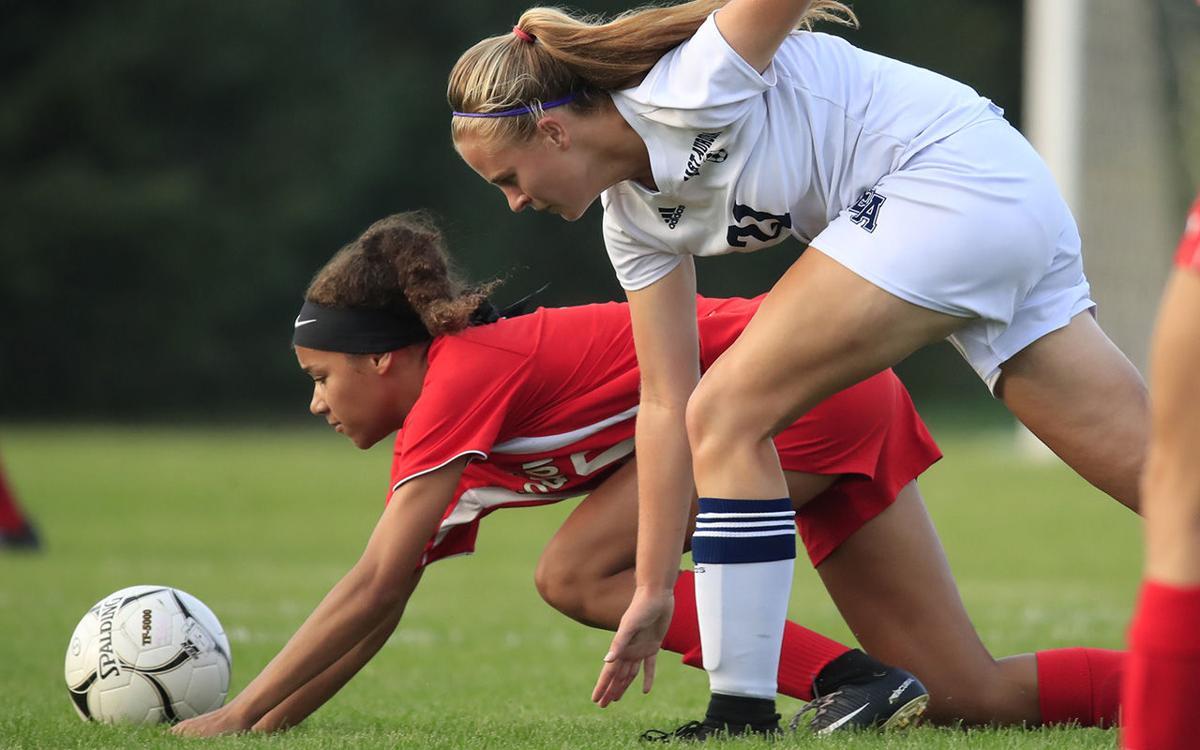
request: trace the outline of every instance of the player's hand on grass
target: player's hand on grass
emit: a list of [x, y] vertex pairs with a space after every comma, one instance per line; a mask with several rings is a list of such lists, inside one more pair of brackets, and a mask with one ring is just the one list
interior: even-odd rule
[[655, 659], [673, 615], [674, 603], [672, 591], [666, 590], [656, 593], [639, 588], [622, 618], [592, 695], [592, 701], [603, 707], [620, 699], [644, 665], [643, 693], [648, 693], [652, 687], [655, 670]]
[[171, 729], [172, 733], [179, 736], [200, 737], [208, 737], [245, 732], [251, 730], [251, 724], [245, 721], [232, 703], [216, 710], [181, 722]]

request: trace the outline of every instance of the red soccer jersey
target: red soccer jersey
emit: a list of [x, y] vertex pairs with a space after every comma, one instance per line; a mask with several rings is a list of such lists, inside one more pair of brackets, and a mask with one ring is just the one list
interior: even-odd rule
[[[392, 471], [392, 492], [409, 479], [439, 468], [464, 455], [473, 457], [420, 564], [473, 551], [480, 519], [497, 508], [545, 504], [583, 495], [603, 481], [632, 454], [639, 379], [627, 305], [609, 303], [566, 308], [549, 308], [436, 339], [430, 347], [428, 371], [419, 398], [397, 436]], [[887, 487], [873, 487], [862, 502], [874, 508], [881, 493], [889, 503], [897, 490], [940, 456], [894, 375], [889, 370], [826, 400], [776, 439], [784, 469], [877, 478]], [[708, 367], [738, 336], [762, 300], [698, 298], [702, 369]], [[825, 555], [853, 529], [854, 517], [877, 513], [848, 501], [836, 508], [840, 530], [823, 532], [808, 545], [814, 560]]]
[[1189, 214], [1183, 235], [1176, 256], [1176, 262], [1178, 267], [1200, 272], [1200, 197], [1198, 197]]

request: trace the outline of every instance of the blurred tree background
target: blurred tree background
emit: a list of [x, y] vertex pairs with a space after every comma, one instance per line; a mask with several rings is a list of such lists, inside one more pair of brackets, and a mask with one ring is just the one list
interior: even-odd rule
[[[117, 419], [187, 415], [265, 415], [300, 412], [309, 390], [289, 351], [291, 324], [310, 274], [377, 217], [425, 206], [441, 217], [453, 252], [469, 277], [506, 276], [496, 300], [509, 302], [548, 282], [541, 304], [567, 304], [621, 298], [601, 242], [599, 206], [574, 225], [549, 216], [510, 214], [500, 195], [463, 166], [450, 145], [444, 88], [448, 71], [461, 51], [485, 35], [507, 31], [527, 3], [454, 0], [422, 4], [374, 1], [259, 0], [248, 4], [203, 0], [115, 0], [109, 3], [8, 1], [0, 5], [0, 227], [0, 417]], [[939, 71], [973, 86], [1020, 121], [1022, 11], [1013, 0], [929, 0], [924, 3], [859, 3], [862, 29], [842, 32], [859, 46]], [[770, 252], [700, 263], [703, 293], [753, 294], [766, 290], [801, 248], [788, 242]], [[904, 370], [916, 390], [983, 392], [957, 357], [935, 350]], [[623, 1], [591, 0], [584, 10], [609, 13], [628, 7]]]

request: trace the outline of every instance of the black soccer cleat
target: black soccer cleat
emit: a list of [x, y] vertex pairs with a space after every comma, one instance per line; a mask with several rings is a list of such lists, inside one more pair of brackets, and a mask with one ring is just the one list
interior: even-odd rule
[[773, 738], [780, 734], [779, 714], [775, 712], [775, 704], [773, 700], [717, 694], [712, 694], [706, 716], [703, 721], [691, 721], [670, 732], [653, 729], [643, 732], [640, 739], [646, 742], [699, 742], [743, 736], [757, 736]]
[[36, 551], [41, 548], [41, 541], [34, 528], [28, 522], [24, 522], [21, 527], [15, 530], [0, 530], [0, 550], [27, 551], [27, 552]]
[[[813, 690], [818, 696], [799, 711], [789, 724], [793, 730], [799, 730], [806, 724], [809, 731], [818, 735], [826, 735], [842, 729], [901, 729], [917, 724], [928, 706], [928, 692], [917, 678], [903, 669], [884, 665], [859, 651], [850, 651], [831, 664], [835, 673], [841, 665], [843, 673], [836, 686], [826, 692], [822, 691], [820, 677]], [[864, 665], [870, 668], [863, 672]]]

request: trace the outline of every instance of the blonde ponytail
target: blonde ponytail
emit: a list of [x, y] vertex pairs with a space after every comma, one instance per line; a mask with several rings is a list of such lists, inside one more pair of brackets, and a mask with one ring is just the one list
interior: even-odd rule
[[[712, 12], [724, 6], [729, 0], [694, 0], [676, 5], [644, 7], [624, 12], [608, 21], [599, 16], [573, 16], [558, 8], [536, 7], [523, 12], [516, 28], [535, 39], [531, 44], [512, 32], [482, 40], [464, 53], [451, 71], [447, 95], [454, 112], [487, 113], [526, 107], [531, 111], [527, 115], [497, 118], [452, 118], [452, 133], [455, 140], [468, 133], [489, 140], [500, 138], [523, 139], [531, 135], [545, 103], [574, 94], [573, 109], [586, 111], [599, 101], [598, 93], [635, 86], [665, 53], [691, 37]], [[857, 20], [849, 6], [835, 0], [814, 0], [798, 25], [805, 30], [821, 20], [856, 26]]]

